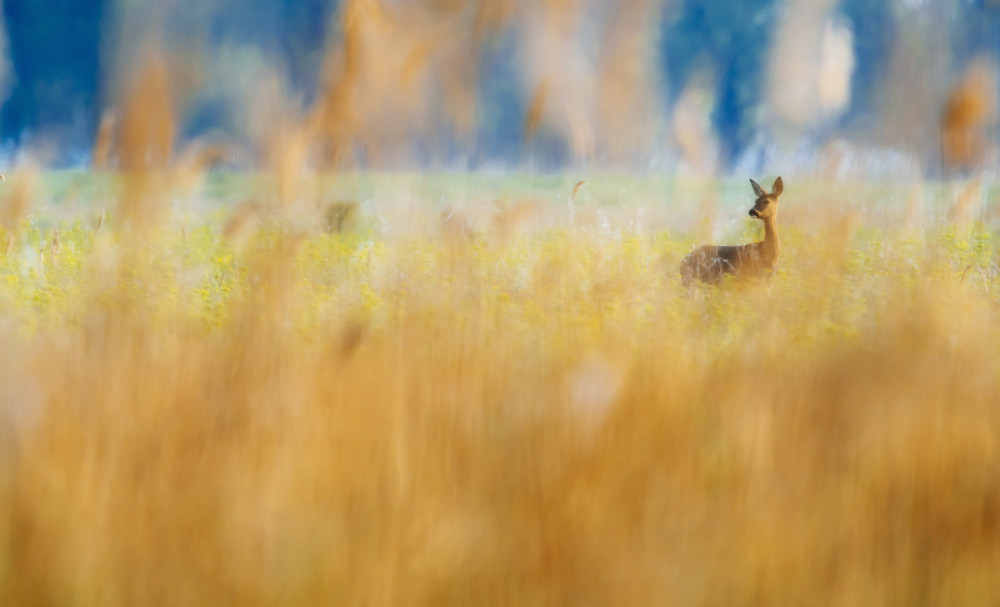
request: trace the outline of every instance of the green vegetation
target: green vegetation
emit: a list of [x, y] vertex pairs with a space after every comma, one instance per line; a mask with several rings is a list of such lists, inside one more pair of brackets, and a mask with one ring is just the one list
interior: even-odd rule
[[[113, 205], [98, 224], [104, 193], [114, 200], [115, 180], [76, 175], [45, 175], [26, 215], [3, 233], [0, 279], [0, 600], [5, 604], [563, 604], [585, 599], [602, 604], [992, 604], [1000, 597], [998, 442], [1000, 438], [1000, 282], [995, 190], [983, 191], [965, 219], [957, 208], [970, 191], [956, 185], [859, 187], [787, 182], [781, 210], [782, 259], [772, 279], [683, 290], [676, 267], [694, 243], [749, 241], [760, 227], [744, 216], [751, 197], [745, 184], [592, 176], [571, 199], [575, 178], [357, 175], [316, 179], [304, 199], [359, 203], [339, 231], [331, 231], [322, 205], [235, 204], [249, 191], [269, 199], [264, 180], [217, 176], [143, 233], [123, 228]], [[917, 219], [907, 219], [906, 200], [922, 200]]]

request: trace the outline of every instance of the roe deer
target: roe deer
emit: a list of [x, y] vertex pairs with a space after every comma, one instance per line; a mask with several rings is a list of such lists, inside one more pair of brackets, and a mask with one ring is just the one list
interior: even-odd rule
[[745, 245], [727, 246], [706, 245], [695, 250], [681, 262], [680, 271], [684, 286], [688, 286], [692, 280], [697, 279], [709, 284], [718, 284], [726, 273], [739, 277], [758, 277], [772, 270], [778, 258], [780, 246], [776, 226], [777, 200], [783, 189], [783, 181], [779, 176], [774, 182], [771, 193], [766, 193], [759, 184], [750, 179], [757, 200], [749, 212], [750, 216], [763, 221], [765, 230], [764, 240]]

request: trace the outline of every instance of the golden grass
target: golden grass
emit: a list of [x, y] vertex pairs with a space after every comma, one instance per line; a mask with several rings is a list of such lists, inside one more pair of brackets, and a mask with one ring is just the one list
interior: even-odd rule
[[[171, 221], [143, 243], [78, 223], [62, 223], [57, 249], [53, 231], [26, 226], [0, 265], [0, 603], [22, 605], [291, 604], [438, 605], [679, 604], [984, 605], [1000, 600], [1000, 357], [1000, 296], [994, 237], [986, 226], [899, 231], [882, 228], [875, 212], [842, 220], [793, 206], [805, 196], [789, 184], [781, 269], [772, 280], [683, 291], [675, 268], [692, 242], [657, 229], [633, 227], [629, 200], [568, 215], [558, 198], [541, 198], [525, 228], [500, 234], [486, 207], [467, 205], [468, 228], [453, 234], [437, 212], [367, 203], [352, 228], [338, 233], [264, 216], [238, 248], [220, 239], [222, 221], [209, 213]], [[602, 191], [598, 178], [580, 196]]]

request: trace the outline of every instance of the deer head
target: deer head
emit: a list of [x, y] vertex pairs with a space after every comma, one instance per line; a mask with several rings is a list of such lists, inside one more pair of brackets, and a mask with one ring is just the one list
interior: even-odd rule
[[778, 177], [774, 182], [771, 193], [767, 193], [758, 183], [751, 179], [750, 182], [757, 197], [754, 206], [750, 209], [749, 214], [752, 217], [764, 220], [776, 217], [778, 198], [783, 190], [783, 185], [782, 178]]

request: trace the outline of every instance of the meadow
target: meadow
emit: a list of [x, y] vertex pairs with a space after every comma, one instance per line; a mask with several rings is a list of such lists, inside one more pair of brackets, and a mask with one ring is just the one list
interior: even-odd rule
[[0, 603], [11, 605], [992, 605], [1000, 597], [1000, 189], [977, 182], [868, 184], [786, 178], [778, 218], [783, 254], [772, 278], [683, 289], [677, 264], [695, 245], [759, 240], [761, 225], [746, 216], [753, 199], [747, 180], [586, 175], [342, 174], [312, 178], [290, 198], [265, 176], [215, 174], [189, 181], [173, 176], [130, 189], [127, 176], [21, 170], [0, 184]]

